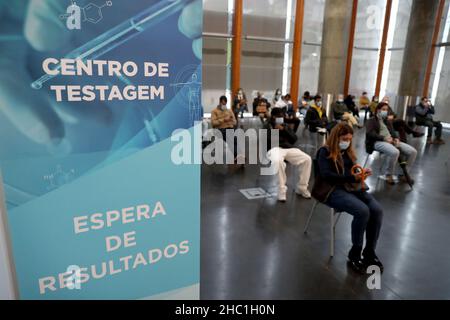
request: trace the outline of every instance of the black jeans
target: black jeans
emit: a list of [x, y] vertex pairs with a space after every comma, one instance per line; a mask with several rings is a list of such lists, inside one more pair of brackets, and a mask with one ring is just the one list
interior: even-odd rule
[[415, 132], [414, 131], [404, 120], [400, 119], [395, 119], [393, 122], [393, 126], [395, 130], [395, 131], [399, 132], [399, 137], [401, 142], [407, 143], [407, 134], [411, 134]]
[[428, 138], [431, 138], [432, 136], [433, 128], [437, 128], [435, 130], [435, 138], [437, 139], [441, 139], [442, 133], [442, 126], [441, 122], [437, 121], [433, 121], [432, 119], [428, 119], [424, 121], [417, 121], [416, 124], [421, 126], [425, 126], [428, 127]]
[[383, 216], [383, 211], [380, 204], [378, 202], [372, 195], [366, 192], [357, 192], [351, 193], [341, 188], [336, 188], [336, 190], [331, 193], [326, 203], [330, 207], [340, 212], [346, 212], [353, 216], [351, 228], [352, 242], [353, 246], [362, 248], [364, 241], [364, 232], [366, 235], [366, 250], [375, 251], [381, 228]]

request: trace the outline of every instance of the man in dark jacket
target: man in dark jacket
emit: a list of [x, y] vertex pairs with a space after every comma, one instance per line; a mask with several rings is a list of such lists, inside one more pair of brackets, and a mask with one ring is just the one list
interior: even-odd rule
[[264, 127], [269, 130], [268, 134], [269, 140], [271, 136], [270, 130], [278, 130], [279, 136], [279, 141], [278, 146], [271, 146], [270, 141], [268, 141], [268, 158], [272, 161], [272, 165], [277, 171], [279, 180], [278, 199], [281, 203], [286, 201], [287, 187], [286, 185], [287, 179], [285, 170], [286, 168], [285, 160], [298, 168], [298, 181], [296, 189], [297, 194], [305, 198], [310, 199], [311, 195], [308, 189], [312, 163], [311, 157], [302, 151], [294, 145], [298, 139], [295, 133], [285, 122], [283, 111], [279, 108], [274, 108], [272, 111], [271, 118]]
[[399, 136], [394, 130], [392, 122], [387, 120], [389, 115], [389, 104], [382, 102], [377, 106], [376, 113], [367, 123], [366, 128], [366, 150], [370, 155], [374, 150], [386, 155], [388, 159], [387, 162], [388, 164], [385, 173], [387, 182], [390, 184], [395, 184], [393, 174], [394, 176], [395, 167], [401, 154], [404, 156], [410, 168], [413, 164], [417, 155], [417, 150], [411, 146], [399, 140]]
[[[442, 126], [441, 122], [432, 120], [435, 113], [435, 109], [427, 97], [422, 97], [420, 104], [416, 106], [415, 110], [416, 122], [417, 125], [424, 126], [428, 127], [428, 133], [427, 144], [436, 144], [438, 145], [446, 143], [441, 139], [442, 133]], [[433, 142], [432, 138], [433, 128], [435, 128], [435, 139]]]

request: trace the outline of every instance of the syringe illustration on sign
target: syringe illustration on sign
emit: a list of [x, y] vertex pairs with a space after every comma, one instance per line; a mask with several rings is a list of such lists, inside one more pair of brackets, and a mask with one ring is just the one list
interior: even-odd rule
[[[88, 60], [94, 60], [105, 55], [105, 54], [118, 47], [172, 15], [182, 10], [188, 4], [194, 0], [162, 0], [133, 17], [91, 40], [82, 46], [68, 53], [65, 58], [85, 61]], [[149, 134], [150, 141], [158, 140], [160, 135], [157, 128], [154, 124], [153, 116], [150, 111], [150, 114], [143, 118], [143, 122]], [[45, 74], [30, 84], [32, 88], [38, 90], [42, 89], [44, 84], [56, 77], [56, 75]], [[57, 64], [53, 70], [61, 71], [61, 64]], [[118, 79], [123, 82], [128, 82], [123, 76]]]
[[103, 14], [102, 9], [106, 7], [111, 7], [114, 3], [111, 1], [106, 1], [103, 5], [98, 5], [92, 2], [82, 7], [78, 6], [77, 2], [75, 0], [71, 0], [71, 5], [67, 9], [65, 14], [60, 15], [60, 19], [66, 19], [66, 25], [69, 30], [75, 30], [73, 29], [81, 30], [81, 23], [86, 21], [95, 24], [99, 23], [103, 18]]
[[194, 125], [194, 121], [199, 121], [202, 116], [202, 110], [200, 104], [200, 95], [202, 83], [198, 81], [198, 77], [196, 73], [193, 73], [191, 77], [190, 81], [186, 82], [178, 83], [171, 84], [172, 87], [180, 87], [188, 89], [189, 113], [190, 119], [190, 125]]

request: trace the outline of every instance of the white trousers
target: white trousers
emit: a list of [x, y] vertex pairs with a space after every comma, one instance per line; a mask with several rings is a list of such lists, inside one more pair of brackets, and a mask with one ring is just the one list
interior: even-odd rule
[[307, 154], [297, 148], [284, 149], [282, 148], [276, 147], [269, 150], [268, 154], [268, 158], [272, 161], [272, 165], [277, 171], [278, 175], [279, 193], [282, 194], [287, 192], [287, 188], [286, 184], [287, 180], [286, 173], [286, 166], [285, 161], [286, 161], [295, 166], [298, 171], [298, 175], [297, 190], [307, 190], [311, 173], [312, 161], [311, 157]]

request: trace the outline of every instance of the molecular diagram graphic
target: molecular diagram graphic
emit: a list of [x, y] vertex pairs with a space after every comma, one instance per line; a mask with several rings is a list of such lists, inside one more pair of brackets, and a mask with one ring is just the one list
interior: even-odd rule
[[44, 176], [44, 180], [48, 182], [47, 190], [51, 190], [56, 189], [70, 182], [74, 179], [75, 175], [75, 170], [72, 169], [68, 171], [64, 171], [61, 165], [57, 165], [56, 170], [55, 172], [49, 174]]
[[[102, 20], [103, 18], [103, 14], [102, 9], [106, 7], [110, 7], [113, 5], [113, 1], [106, 1], [101, 5], [96, 5], [98, 4], [92, 2], [83, 7], [79, 7], [83, 15], [83, 22], [87, 21], [91, 23], [96, 24]], [[68, 13], [64, 14], [61, 14], [60, 17], [61, 20], [67, 19], [72, 15]], [[78, 6], [75, 0], [71, 0], [72, 6]]]

